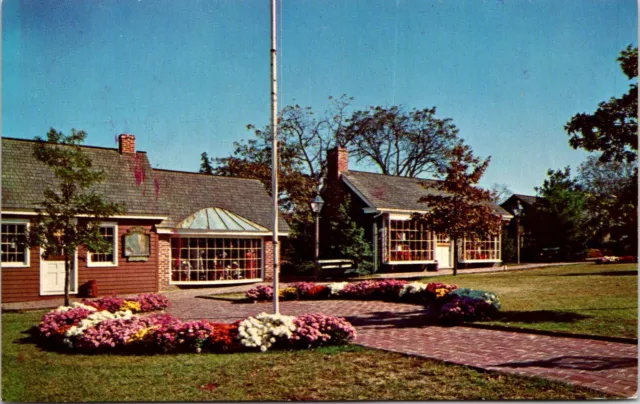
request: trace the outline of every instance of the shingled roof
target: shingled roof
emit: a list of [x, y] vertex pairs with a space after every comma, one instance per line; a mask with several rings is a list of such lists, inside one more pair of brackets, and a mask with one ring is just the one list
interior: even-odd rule
[[[157, 169], [153, 169], [154, 175], [158, 182], [160, 199], [166, 202], [170, 212], [170, 217], [157, 226], [161, 228], [172, 228], [189, 216], [203, 209], [212, 207], [227, 210], [272, 231], [272, 205], [271, 198], [259, 180], [217, 176], [204, 174]], [[284, 219], [280, 215], [279, 226], [279, 232], [289, 232], [289, 228]]]
[[[82, 146], [82, 150], [92, 159], [92, 168], [105, 171], [106, 181], [95, 185], [93, 189], [104, 196], [107, 201], [124, 203], [127, 215], [156, 216], [166, 216], [168, 211], [165, 203], [156, 197], [153, 174], [146, 153], [141, 151], [131, 154], [120, 154], [117, 149], [86, 146]], [[22, 139], [2, 138], [2, 210], [29, 211], [39, 208], [44, 198], [44, 190], [46, 186], [55, 187], [57, 181], [52, 170], [33, 156], [34, 141]]]
[[541, 198], [534, 196], [525, 195], [519, 194], [513, 194], [512, 198], [513, 197], [520, 199], [523, 202], [527, 204], [532, 206], [536, 204]]
[[[426, 195], [445, 195], [445, 193], [435, 188], [438, 181], [434, 180], [385, 175], [381, 174], [349, 170], [342, 172], [342, 177], [345, 182], [357, 191], [364, 200], [370, 207], [382, 210], [388, 209], [411, 212], [425, 211], [428, 206], [424, 203], [418, 203], [419, 198]], [[505, 210], [496, 204], [491, 204], [497, 214], [504, 215], [511, 215]], [[426, 189], [422, 184], [427, 185]]]

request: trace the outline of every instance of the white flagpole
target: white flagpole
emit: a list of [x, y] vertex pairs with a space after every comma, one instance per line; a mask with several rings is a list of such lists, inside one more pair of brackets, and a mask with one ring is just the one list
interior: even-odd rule
[[272, 151], [272, 186], [273, 208], [273, 308], [275, 314], [279, 314], [279, 299], [278, 295], [279, 287], [279, 255], [278, 232], [278, 144], [277, 137], [278, 123], [277, 100], [277, 57], [276, 26], [277, 17], [276, 10], [276, 0], [271, 0], [271, 104]]

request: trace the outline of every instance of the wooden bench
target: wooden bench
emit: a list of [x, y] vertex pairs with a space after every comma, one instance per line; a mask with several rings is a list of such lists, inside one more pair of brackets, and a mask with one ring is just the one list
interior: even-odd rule
[[355, 268], [353, 260], [345, 259], [327, 259], [323, 260], [318, 260], [318, 265], [321, 270], [321, 277], [333, 277], [344, 276], [350, 272], [355, 271]]

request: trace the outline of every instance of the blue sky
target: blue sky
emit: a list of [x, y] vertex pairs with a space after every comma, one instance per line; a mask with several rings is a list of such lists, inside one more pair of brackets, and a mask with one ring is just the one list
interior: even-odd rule
[[[534, 194], [534, 187], [542, 184], [548, 168], [576, 167], [588, 154], [570, 148], [563, 126], [576, 112], [594, 112], [599, 102], [626, 92], [629, 84], [615, 60], [626, 44], [638, 44], [637, 5], [634, 1], [556, 0], [448, 0], [282, 0], [280, 18], [280, 106], [295, 102], [321, 112], [328, 106], [328, 97], [346, 94], [355, 98], [353, 107], [400, 104], [408, 108], [437, 107], [437, 116], [452, 118], [462, 136], [480, 157], [492, 156], [492, 162], [481, 184], [506, 183], [515, 193]], [[197, 172], [202, 151], [218, 157], [230, 155], [235, 141], [251, 137], [245, 124], [267, 125], [269, 118], [269, 59], [270, 31], [269, 0], [222, 0], [31, 1], [5, 0], [2, 5], [2, 136], [30, 138], [45, 135], [51, 126], [66, 133], [72, 128], [87, 130], [87, 144], [114, 147], [117, 133], [135, 133], [138, 149], [147, 151], [154, 167]]]

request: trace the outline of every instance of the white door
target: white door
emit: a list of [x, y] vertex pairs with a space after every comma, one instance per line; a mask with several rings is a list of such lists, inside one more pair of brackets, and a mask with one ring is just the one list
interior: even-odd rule
[[[48, 260], [41, 257], [40, 264], [40, 295], [64, 295], [65, 275], [65, 262], [58, 257]], [[75, 269], [77, 266], [77, 251], [74, 258], [70, 280], [70, 293], [77, 293], [77, 274]]]
[[452, 268], [452, 248], [451, 243], [447, 237], [443, 235], [438, 235], [436, 239], [436, 251], [435, 258], [438, 262], [438, 268]]

